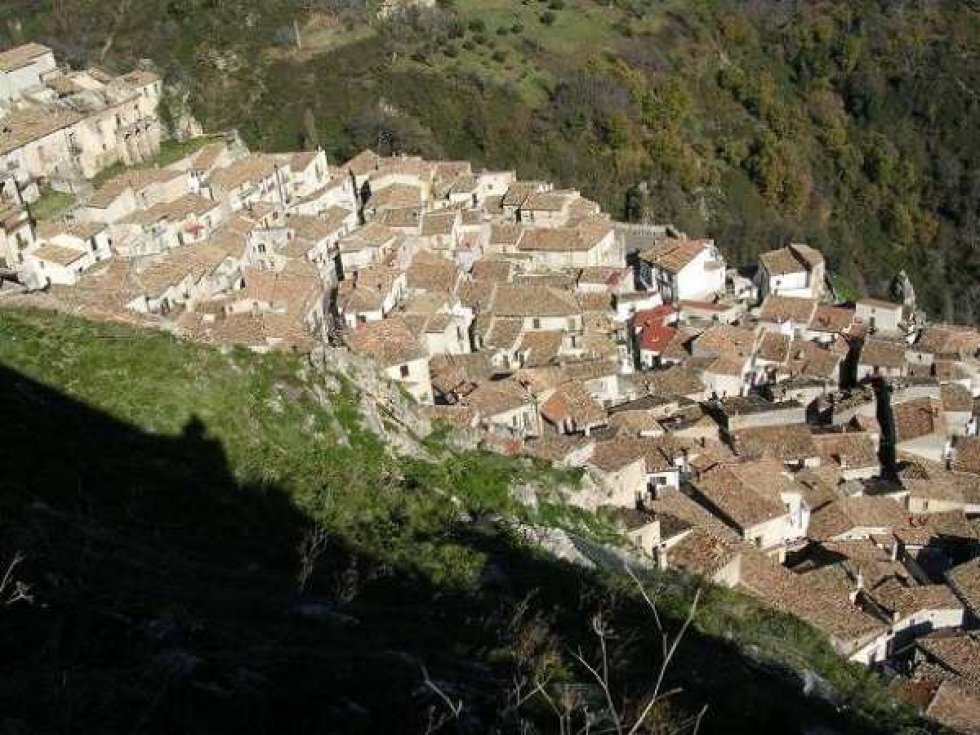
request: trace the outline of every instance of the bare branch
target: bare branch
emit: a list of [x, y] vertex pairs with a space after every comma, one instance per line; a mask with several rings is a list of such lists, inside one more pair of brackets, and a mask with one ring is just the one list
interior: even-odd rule
[[[607, 703], [609, 714], [613, 721], [615, 732], [621, 734], [623, 731], [623, 727], [621, 717], [615, 706], [609, 684], [608, 679], [603, 677], [597, 670], [584, 659], [580, 652], [572, 654], [592, 675], [603, 692]], [[599, 633], [600, 640], [604, 649], [604, 633]]]
[[316, 563], [325, 550], [330, 535], [324, 528], [317, 526], [307, 531], [299, 545], [298, 550], [300, 561], [300, 567], [297, 577], [298, 588], [301, 593], [305, 591], [315, 570]]
[[421, 668], [423, 675], [423, 680], [425, 685], [436, 694], [437, 694], [452, 714], [453, 718], [457, 719], [462, 711], [463, 707], [462, 699], [455, 703], [438, 685], [436, 685], [431, 679], [425, 666], [423, 664]]
[[535, 684], [534, 692], [542, 694], [541, 695], [554, 712], [559, 722], [559, 731], [561, 735], [565, 735], [564, 717], [551, 696], [546, 691], [542, 683], [536, 681]]
[[674, 639], [662, 663], [654, 689], [652, 697], [629, 732], [629, 735], [634, 735], [643, 723], [655, 704], [661, 699], [659, 693], [669, 665], [694, 618], [702, 592], [699, 588], [695, 593], [688, 615]]
[[634, 582], [646, 602], [652, 613], [656, 625], [661, 637], [662, 651], [663, 656], [666, 657], [667, 653], [668, 643], [667, 635], [654, 600], [648, 594], [645, 587], [629, 564], [625, 562], [624, 567], [626, 572]]
[[7, 606], [23, 601], [29, 603], [33, 603], [33, 597], [30, 593], [31, 586], [14, 578], [15, 571], [25, 558], [22, 552], [18, 550], [8, 564], [0, 584], [0, 604]]
[[700, 711], [697, 716], [694, 728], [692, 735], [696, 735], [699, 731], [701, 723], [703, 718], [707, 712], [708, 708], [708, 704], [705, 704]]

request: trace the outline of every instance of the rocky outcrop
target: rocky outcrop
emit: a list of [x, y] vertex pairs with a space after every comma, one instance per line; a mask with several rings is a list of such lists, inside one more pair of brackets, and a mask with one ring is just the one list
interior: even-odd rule
[[352, 393], [358, 405], [364, 427], [382, 439], [396, 454], [415, 457], [426, 456], [427, 452], [420, 441], [432, 432], [432, 424], [418, 409], [418, 404], [398, 386], [384, 376], [374, 362], [341, 348], [318, 347], [310, 354], [310, 364], [322, 374], [337, 382], [338, 389], [347, 389]]

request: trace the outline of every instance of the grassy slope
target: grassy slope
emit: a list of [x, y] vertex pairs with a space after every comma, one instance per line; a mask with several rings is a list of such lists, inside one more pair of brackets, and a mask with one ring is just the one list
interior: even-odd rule
[[[302, 728], [349, 732], [421, 731], [435, 697], [421, 686], [421, 665], [467, 708], [460, 732], [515, 729], [521, 717], [551, 731], [551, 715], [532, 699], [519, 712], [507, 706], [513, 676], [585, 681], [568, 651], [594, 648], [587, 621], [600, 609], [620, 632], [613, 647], [613, 677], [629, 701], [643, 693], [658, 646], [649, 615], [622, 579], [583, 572], [540, 556], [510, 539], [491, 519], [499, 515], [522, 516], [506, 492], [512, 482], [554, 483], [562, 478], [520, 462], [479, 454], [451, 455], [440, 461], [394, 459], [361, 427], [349, 387], [313, 372], [298, 357], [224, 353], [126, 327], [95, 324], [42, 312], [3, 309], [0, 313], [0, 413], [3, 429], [0, 559], [22, 549], [27, 560], [17, 574], [33, 586], [34, 604], [9, 607], [0, 618], [0, 657], [17, 663], [0, 684], [0, 705], [5, 725], [30, 724], [32, 730], [189, 732], [276, 731], [285, 713]], [[838, 661], [822, 638], [798, 622], [723, 590], [711, 590], [670, 678], [688, 691], [660, 716], [676, 721], [706, 702], [712, 706], [700, 732], [792, 732], [823, 721], [841, 732], [896, 732], [913, 722], [865, 671]], [[658, 579], [664, 612], [673, 627], [684, 611], [695, 581], [669, 576]], [[804, 669], [827, 679], [842, 709], [836, 712], [802, 696], [795, 673]], [[299, 549], [313, 527], [323, 528], [323, 544], [308, 582], [299, 584]], [[549, 505], [543, 517], [579, 525], [576, 514]]]

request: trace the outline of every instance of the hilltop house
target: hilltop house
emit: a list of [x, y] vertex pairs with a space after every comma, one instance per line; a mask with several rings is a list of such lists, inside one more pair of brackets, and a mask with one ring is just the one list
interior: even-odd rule
[[0, 102], [11, 108], [0, 120], [0, 168], [12, 176], [29, 202], [38, 196], [36, 180], [48, 180], [67, 187], [75, 179], [92, 177], [107, 167], [117, 163], [132, 165], [155, 156], [159, 151], [163, 133], [157, 110], [163, 83], [153, 72], [139, 70], [115, 77], [97, 69], [75, 72], [58, 69], [52, 50], [37, 44], [27, 44], [0, 53]]
[[203, 242], [223, 219], [221, 206], [215, 201], [193, 194], [186, 194], [178, 199], [135, 211], [110, 226], [115, 249], [124, 257], [133, 257], [156, 254], [185, 245]]
[[15, 191], [9, 198], [5, 197], [0, 198], [0, 268], [5, 268], [12, 271], [17, 269], [24, 261], [24, 251], [35, 242], [34, 225], [27, 209], [22, 206], [19, 196], [19, 192]]
[[339, 283], [336, 298], [336, 310], [350, 329], [364, 323], [381, 320], [392, 311], [403, 297], [407, 289], [405, 272], [386, 266], [378, 265], [362, 269]]
[[638, 264], [638, 281], [646, 289], [658, 291], [666, 302], [674, 302], [682, 300], [705, 300], [725, 291], [725, 262], [713, 240], [694, 240], [669, 237], [656, 241], [651, 249], [640, 253]]
[[826, 271], [825, 261], [821, 252], [804, 244], [792, 244], [788, 246], [763, 253], [758, 256], [759, 267], [756, 276], [756, 283], [759, 288], [759, 298], [764, 299], [771, 294], [801, 298], [818, 298], [823, 294]]
[[740, 534], [742, 538], [756, 548], [783, 560], [787, 544], [804, 538], [809, 522], [810, 510], [803, 498], [803, 490], [785, 474], [779, 462], [758, 461], [718, 466], [702, 473], [692, 480], [697, 499]]
[[903, 305], [872, 298], [864, 298], [857, 301], [855, 307], [855, 317], [857, 321], [865, 325], [870, 334], [879, 333], [883, 335], [898, 336], [903, 332]]
[[43, 78], [58, 71], [56, 60], [52, 49], [36, 43], [30, 43], [1, 52], [0, 55], [0, 103], [8, 103], [18, 98], [27, 90], [41, 86]]
[[400, 240], [398, 233], [393, 229], [378, 223], [370, 223], [365, 226], [357, 229], [342, 237], [338, 242], [339, 255], [341, 267], [341, 276], [346, 276], [362, 268], [381, 262], [395, 250]]
[[278, 204], [284, 206], [288, 201], [289, 179], [288, 166], [283, 165], [279, 158], [270, 154], [252, 153], [234, 161], [226, 167], [214, 170], [208, 178], [206, 189], [201, 191], [222, 204], [227, 214], [242, 210], [263, 201]]
[[534, 399], [528, 391], [514, 379], [481, 381], [472, 391], [460, 399], [460, 404], [473, 410], [479, 425], [491, 431], [520, 437], [537, 436], [541, 434], [541, 422]]
[[111, 245], [108, 230], [103, 224], [45, 222], [38, 225], [36, 244], [23, 252], [23, 261], [19, 268], [20, 280], [30, 288], [42, 288], [51, 284], [75, 285], [80, 275], [97, 263], [112, 257]]
[[611, 222], [603, 220], [588, 220], [573, 226], [553, 228], [532, 228], [525, 230], [517, 245], [517, 252], [528, 255], [533, 266], [543, 270], [556, 270], [564, 268], [579, 268], [618, 265], [623, 260], [616, 246], [615, 233]]
[[387, 319], [359, 324], [348, 336], [348, 344], [355, 353], [369, 357], [379, 364], [390, 379], [402, 385], [419, 403], [433, 404], [428, 352], [404, 322], [398, 316]]
[[188, 193], [197, 193], [190, 187], [186, 173], [178, 170], [166, 169], [135, 169], [110, 179], [82, 201], [73, 214], [76, 218], [85, 221], [107, 223], [114, 223], [140, 210], [175, 200]]

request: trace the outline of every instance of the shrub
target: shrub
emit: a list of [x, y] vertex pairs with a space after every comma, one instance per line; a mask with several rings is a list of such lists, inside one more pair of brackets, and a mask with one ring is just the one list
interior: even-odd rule
[[562, 10], [565, 6], [564, 0], [549, 0], [548, 4], [548, 8], [555, 11]]
[[541, 14], [540, 18], [540, 22], [544, 24], [549, 26], [553, 24], [557, 18], [556, 14], [552, 10], [547, 10]]
[[501, 63], [505, 61], [507, 57], [507, 53], [502, 50], [497, 50], [493, 52], [491, 59], [492, 58], [496, 63]]
[[478, 18], [470, 21], [468, 25], [469, 30], [474, 33], [483, 33], [486, 29], [486, 24], [484, 20]]

